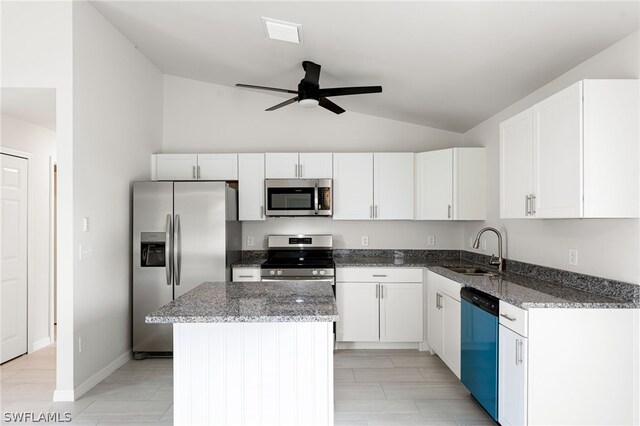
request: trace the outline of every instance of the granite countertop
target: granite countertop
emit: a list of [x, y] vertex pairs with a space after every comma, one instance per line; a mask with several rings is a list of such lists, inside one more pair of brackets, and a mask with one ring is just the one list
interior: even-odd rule
[[634, 301], [619, 299], [590, 292], [574, 287], [529, 276], [506, 272], [495, 277], [463, 275], [443, 267], [445, 265], [449, 266], [478, 267], [489, 270], [494, 270], [489, 267], [458, 259], [417, 259], [405, 258], [404, 262], [399, 262], [392, 257], [378, 257], [344, 256], [334, 258], [337, 267], [423, 267], [457, 282], [465, 286], [471, 287], [492, 295], [506, 302], [524, 309], [537, 308], [640, 308], [640, 301]]
[[[639, 303], [621, 300], [585, 291], [561, 284], [547, 282], [539, 279], [510, 273], [499, 274], [495, 277], [483, 276], [469, 276], [454, 272], [441, 266], [432, 266], [427, 269], [460, 283], [464, 286], [474, 288], [494, 296], [503, 301], [524, 309], [537, 308], [636, 308], [640, 307]], [[473, 267], [478, 265], [466, 264]]]
[[245, 322], [334, 322], [338, 320], [338, 312], [331, 284], [325, 283], [315, 283], [288, 281], [278, 282], [206, 282], [152, 313], [145, 318], [147, 323], [209, 323], [230, 322], [234, 323]]

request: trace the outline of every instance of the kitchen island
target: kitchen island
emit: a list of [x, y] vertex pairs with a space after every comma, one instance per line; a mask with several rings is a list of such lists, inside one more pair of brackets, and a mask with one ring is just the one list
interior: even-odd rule
[[147, 316], [146, 323], [173, 323], [174, 335], [174, 423], [182, 425], [197, 424], [225, 425], [231, 424], [333, 425], [333, 322], [338, 321], [338, 313], [331, 285], [285, 281], [275, 282], [251, 283], [219, 282], [203, 284]]

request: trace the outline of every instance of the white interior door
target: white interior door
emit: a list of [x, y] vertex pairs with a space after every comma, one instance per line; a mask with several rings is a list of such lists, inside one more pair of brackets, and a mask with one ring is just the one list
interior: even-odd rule
[[0, 178], [1, 194], [1, 255], [2, 269], [0, 293], [0, 362], [4, 362], [27, 352], [27, 196], [27, 176], [28, 164], [27, 159], [1, 154]]

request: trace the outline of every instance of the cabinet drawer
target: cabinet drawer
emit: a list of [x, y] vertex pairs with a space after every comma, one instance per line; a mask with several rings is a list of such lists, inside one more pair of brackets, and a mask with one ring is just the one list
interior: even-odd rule
[[239, 268], [234, 267], [232, 271], [232, 277], [233, 281], [261, 281], [260, 272], [260, 268], [248, 267], [237, 267]]
[[502, 301], [499, 301], [499, 323], [524, 337], [528, 337], [528, 312], [522, 309]]
[[381, 283], [390, 282], [395, 282], [410, 283], [408, 282], [422, 283], [422, 268], [362, 268], [356, 267], [354, 268], [336, 268], [336, 281], [341, 282], [377, 282]]

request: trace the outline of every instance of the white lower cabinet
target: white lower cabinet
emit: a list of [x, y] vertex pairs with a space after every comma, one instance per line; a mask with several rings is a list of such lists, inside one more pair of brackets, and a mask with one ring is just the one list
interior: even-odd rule
[[235, 282], [257, 282], [261, 281], [261, 271], [260, 267], [232, 267], [232, 280]]
[[368, 283], [348, 282], [348, 283], [336, 283], [336, 297], [340, 319], [336, 325], [336, 341], [355, 341], [366, 342], [379, 341], [379, 289], [377, 283]]
[[499, 325], [499, 358], [498, 362], [499, 370], [498, 384], [499, 394], [498, 410], [499, 414], [499, 423], [504, 426], [527, 425], [527, 339], [503, 325]]
[[427, 303], [428, 331], [427, 336], [429, 346], [432, 352], [437, 354], [456, 376], [460, 377], [461, 331], [460, 324], [461, 309], [460, 294], [461, 284], [440, 275], [431, 271], [427, 271]]
[[415, 268], [337, 268], [336, 297], [340, 319], [336, 325], [336, 341], [343, 342], [423, 342], [423, 290], [421, 269]]

